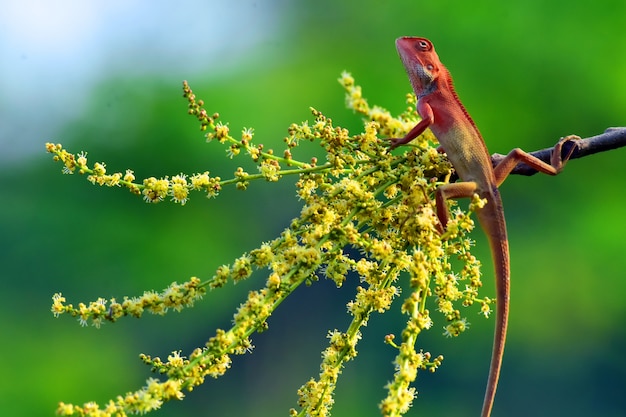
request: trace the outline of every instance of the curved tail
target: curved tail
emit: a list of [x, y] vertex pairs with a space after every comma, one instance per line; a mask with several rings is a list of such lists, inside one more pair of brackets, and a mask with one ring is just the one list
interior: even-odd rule
[[494, 339], [489, 373], [481, 417], [489, 417], [493, 406], [501, 368], [507, 332], [509, 309], [510, 287], [510, 272], [509, 249], [505, 223], [501, 201], [497, 188], [487, 197], [488, 203], [477, 214], [482, 227], [487, 235], [491, 248], [495, 271], [496, 287], [496, 318]]

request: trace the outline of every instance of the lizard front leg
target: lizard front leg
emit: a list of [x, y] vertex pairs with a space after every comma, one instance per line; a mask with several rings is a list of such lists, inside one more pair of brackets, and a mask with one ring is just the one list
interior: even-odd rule
[[[575, 135], [571, 135], [560, 139], [554, 147], [551, 157], [550, 165], [547, 163], [518, 148], [512, 149], [500, 163], [494, 167], [494, 172], [497, 186], [500, 186], [519, 162], [521, 162], [531, 167], [540, 172], [550, 175], [555, 175], [559, 174], [576, 148], [576, 141], [581, 139]], [[568, 142], [574, 142], [574, 147], [573, 145], [566, 155], [562, 156], [563, 145]]]

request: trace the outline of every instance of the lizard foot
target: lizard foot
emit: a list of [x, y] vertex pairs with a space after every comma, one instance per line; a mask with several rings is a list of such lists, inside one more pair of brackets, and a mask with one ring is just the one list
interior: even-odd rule
[[551, 159], [551, 164], [557, 171], [557, 173], [561, 171], [574, 152], [578, 147], [578, 141], [582, 139], [576, 135], [570, 135], [561, 138], [554, 147]]

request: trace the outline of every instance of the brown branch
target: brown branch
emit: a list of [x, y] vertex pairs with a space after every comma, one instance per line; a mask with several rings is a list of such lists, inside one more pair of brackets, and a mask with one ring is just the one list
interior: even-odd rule
[[[609, 128], [602, 134], [595, 136], [565, 143], [562, 149], [562, 155], [566, 155], [571, 150], [572, 146], [576, 147], [573, 151], [570, 159], [574, 159], [626, 146], [626, 127], [621, 127], [617, 128]], [[526, 175], [527, 176], [534, 175], [537, 171], [523, 163], [519, 163], [510, 174]], [[554, 147], [531, 152], [530, 154], [545, 162], [550, 163], [550, 157]], [[501, 154], [492, 154], [492, 165], [496, 165], [506, 156]]]

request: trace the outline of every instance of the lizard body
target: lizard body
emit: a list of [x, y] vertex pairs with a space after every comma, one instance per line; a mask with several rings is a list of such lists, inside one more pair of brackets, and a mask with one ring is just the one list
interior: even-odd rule
[[478, 220], [489, 241], [495, 270], [496, 288], [496, 323], [490, 368], [481, 417], [488, 417], [491, 413], [503, 358], [509, 314], [510, 280], [509, 248], [503, 207], [498, 188], [518, 162], [523, 162], [539, 171], [552, 175], [559, 173], [575, 147], [562, 159], [561, 152], [562, 144], [574, 138], [567, 137], [560, 140], [555, 147], [550, 164], [541, 161], [518, 148], [514, 149], [494, 168], [491, 162], [491, 158], [481, 134], [455, 92], [450, 74], [440, 61], [431, 42], [425, 38], [403, 37], [396, 40], [396, 46], [418, 100], [417, 107], [421, 120], [405, 137], [391, 140], [393, 148], [408, 143], [428, 128], [433, 132], [451, 162], [461, 181], [440, 186], [436, 193], [437, 215], [444, 230], [447, 224], [449, 215], [445, 199], [469, 197], [475, 194], [487, 201], [486, 205], [477, 211]]

